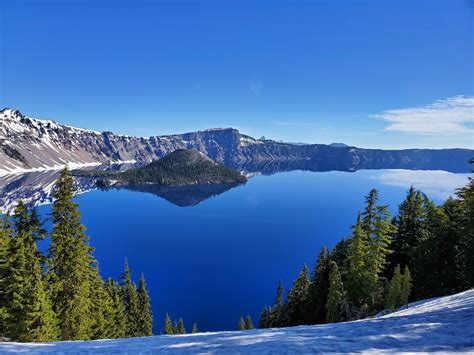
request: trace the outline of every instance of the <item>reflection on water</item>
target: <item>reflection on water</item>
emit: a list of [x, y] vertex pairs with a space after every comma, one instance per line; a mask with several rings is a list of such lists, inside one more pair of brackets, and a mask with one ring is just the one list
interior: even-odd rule
[[368, 177], [374, 179], [385, 185], [402, 187], [406, 189], [413, 185], [417, 189], [422, 191], [428, 195], [429, 197], [444, 200], [453, 195], [453, 192], [457, 189], [466, 185], [470, 174], [456, 174], [444, 171], [416, 170], [385, 170]]
[[[242, 172], [248, 177], [256, 175], [270, 175], [276, 173], [296, 170], [320, 172], [333, 171], [341, 171], [352, 172], [363, 169], [375, 171], [371, 177], [387, 185], [405, 187], [412, 185], [424, 191], [432, 197], [444, 199], [451, 195], [455, 189], [466, 184], [468, 167], [451, 166], [450, 161], [430, 162], [395, 162], [391, 161], [381, 162], [345, 162], [344, 160], [330, 159], [323, 161], [315, 159], [308, 160], [289, 160], [246, 162], [232, 165], [232, 167]], [[60, 171], [44, 171], [0, 176], [0, 213], [5, 213], [12, 210], [16, 202], [21, 198], [29, 207], [52, 203], [52, 189]], [[130, 186], [125, 188], [129, 190], [151, 193], [179, 206], [194, 206], [213, 196], [221, 194], [235, 187], [235, 185], [218, 184], [220, 185], [207, 185], [172, 187], [152, 185], [148, 186]], [[78, 193], [82, 193], [95, 189], [95, 180], [89, 177], [74, 176]], [[94, 169], [108, 169], [124, 171], [136, 166], [132, 164], [116, 164], [98, 167]]]
[[112, 187], [107, 189], [124, 189], [138, 192], [149, 193], [160, 197], [178, 206], [183, 207], [194, 206], [205, 200], [223, 193], [233, 188], [243, 184], [209, 184], [205, 185], [172, 186], [154, 185], [129, 185], [118, 188]]

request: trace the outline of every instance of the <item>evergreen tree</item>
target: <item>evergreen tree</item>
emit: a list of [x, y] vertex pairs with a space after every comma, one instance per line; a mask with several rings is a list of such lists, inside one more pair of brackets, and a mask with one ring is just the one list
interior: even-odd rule
[[281, 280], [280, 280], [277, 287], [276, 293], [276, 297], [272, 308], [269, 313], [270, 318], [269, 322], [269, 326], [274, 327], [281, 327], [286, 325], [287, 319], [283, 302], [283, 286]]
[[170, 335], [174, 334], [174, 330], [171, 319], [168, 313], [166, 313], [165, 320], [164, 334]]
[[330, 257], [327, 248], [323, 247], [321, 250], [314, 268], [309, 289], [308, 319], [309, 323], [314, 324], [326, 323], [326, 306], [329, 288]]
[[11, 237], [12, 232], [10, 226], [10, 219], [8, 214], [0, 218], [0, 336], [6, 336], [7, 332], [8, 312], [9, 303], [8, 302], [7, 287], [8, 289], [7, 282], [8, 274], [10, 269], [8, 263], [8, 255], [9, 245]]
[[247, 316], [245, 320], [245, 329], [249, 330], [254, 329], [254, 328], [250, 315], [247, 315]]
[[345, 299], [345, 294], [341, 277], [338, 266], [334, 261], [330, 261], [329, 289], [326, 307], [327, 311], [327, 322], [338, 322], [343, 321], [347, 319], [348, 311], [348, 307], [347, 303]]
[[136, 286], [133, 282], [131, 278], [131, 274], [127, 258], [125, 259], [124, 272], [121, 277], [122, 281], [122, 293], [125, 312], [126, 326], [126, 336], [129, 337], [140, 336], [139, 326], [140, 312], [140, 308], [138, 296]]
[[74, 191], [73, 180], [66, 168], [61, 171], [54, 192], [51, 219], [53, 226], [49, 253], [51, 259], [49, 272], [53, 274], [48, 277], [50, 281], [54, 292], [53, 305], [54, 310], [58, 317], [60, 326], [60, 336], [61, 340], [84, 339], [90, 339], [93, 335], [93, 326], [95, 322], [91, 294], [91, 265], [92, 261], [91, 252], [88, 242], [88, 238], [85, 234], [85, 228], [80, 222], [80, 215], [77, 204], [73, 202]]
[[186, 334], [186, 331], [183, 320], [184, 319], [180, 318], [177, 324], [176, 330], [176, 334]]
[[259, 328], [263, 329], [264, 328], [269, 328], [271, 325], [271, 312], [269, 308], [270, 307], [265, 306], [264, 307], [261, 313], [260, 312], [259, 324]]
[[306, 265], [304, 265], [297, 278], [294, 282], [293, 286], [288, 295], [287, 300], [286, 309], [288, 320], [289, 326], [297, 325], [306, 324], [307, 317], [306, 314], [309, 292], [309, 288], [308, 269]]
[[190, 333], [198, 333], [198, 328], [196, 323], [193, 323], [192, 332]]
[[[474, 288], [474, 179], [471, 178], [466, 186], [458, 190], [457, 191], [457, 197], [460, 202], [461, 209], [460, 218], [458, 225], [458, 232], [460, 236], [458, 258], [457, 258], [460, 271], [461, 284], [463, 289]], [[471, 165], [474, 161], [472, 158]]]
[[385, 303], [385, 308], [394, 310], [401, 306], [402, 290], [402, 276], [400, 272], [400, 267], [398, 264], [394, 270], [394, 274], [388, 285], [388, 289], [386, 298]]
[[378, 205], [379, 195], [377, 189], [372, 189], [369, 194], [365, 196], [365, 202], [366, 206], [364, 211], [361, 216], [361, 227], [367, 236], [371, 236], [375, 231], [375, 226], [378, 213]]
[[10, 247], [7, 252], [8, 264], [5, 293], [9, 315], [7, 325], [9, 336], [18, 341], [47, 341], [57, 339], [57, 328], [56, 317], [52, 310], [51, 301], [43, 283], [40, 254], [36, 246], [36, 240], [45, 236], [37, 215], [34, 210], [30, 216], [26, 207], [20, 200], [15, 209], [14, 216], [14, 225], [15, 233], [9, 244]]
[[111, 302], [110, 312], [107, 316], [107, 324], [108, 333], [107, 338], [121, 338], [125, 337], [126, 333], [126, 320], [123, 300], [122, 299], [121, 287], [116, 281], [111, 278], [108, 278], [105, 284], [105, 289]]
[[[139, 311], [138, 328], [138, 332], [143, 336], [149, 336], [153, 335], [152, 332], [152, 319], [150, 301], [146, 288], [145, 280], [143, 274], [141, 274], [140, 278], [138, 291]], [[183, 332], [179, 334], [184, 334]]]
[[241, 317], [240, 317], [237, 329], [240, 330], [245, 330], [246, 328], [245, 322], [243, 318]]
[[346, 284], [347, 282], [347, 293], [348, 299], [351, 305], [357, 309], [354, 310], [358, 313], [363, 312], [357, 316], [363, 316], [364, 309], [370, 301], [374, 286], [373, 285], [374, 278], [372, 272], [369, 268], [368, 260], [369, 252], [369, 246], [367, 236], [362, 227], [362, 221], [359, 214], [356, 224], [353, 228], [353, 233], [350, 240], [348, 260], [347, 259], [348, 267]]
[[412, 286], [411, 281], [411, 275], [408, 267], [406, 265], [402, 276], [401, 277], [401, 283], [400, 302], [400, 306], [406, 306], [408, 303], [409, 298]]

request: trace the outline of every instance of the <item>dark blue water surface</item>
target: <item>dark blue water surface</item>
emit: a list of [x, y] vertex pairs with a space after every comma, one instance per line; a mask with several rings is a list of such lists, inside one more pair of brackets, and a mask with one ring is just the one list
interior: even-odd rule
[[[128, 257], [136, 282], [140, 271], [144, 273], [151, 298], [154, 320], [154, 331], [157, 335], [163, 327], [165, 311], [173, 318], [183, 318], [189, 331], [195, 321], [201, 331], [235, 329], [240, 316], [251, 315], [255, 325], [262, 307], [273, 302], [277, 282], [281, 279], [287, 291], [304, 263], [312, 268], [321, 246], [333, 247], [336, 242], [350, 233], [350, 226], [355, 220], [357, 212], [363, 208], [363, 197], [373, 187], [380, 189], [382, 203], [390, 205], [392, 213], [396, 211], [410, 183], [423, 189], [438, 203], [467, 181], [467, 175], [424, 171], [382, 170], [378, 171], [340, 172], [305, 172], [297, 171], [252, 177], [245, 185], [236, 187], [192, 206], [181, 207], [153, 194], [126, 190], [92, 191], [76, 197], [90, 240], [100, 264], [101, 275], [118, 278], [123, 268], [124, 259]], [[40, 214], [47, 215], [50, 211], [50, 205], [39, 207]]]

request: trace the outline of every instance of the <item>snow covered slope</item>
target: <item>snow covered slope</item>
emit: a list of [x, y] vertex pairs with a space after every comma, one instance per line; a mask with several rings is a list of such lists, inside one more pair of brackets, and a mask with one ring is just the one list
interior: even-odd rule
[[457, 352], [474, 353], [474, 289], [455, 295], [418, 302], [408, 309], [377, 318], [344, 323], [286, 328], [245, 331], [220, 332], [110, 340], [45, 343], [0, 343], [0, 353], [20, 353], [24, 352], [43, 353], [78, 353], [82, 354], [107, 353], [137, 354], [144, 353], [282, 353], [351, 352], [377, 353], [382, 352]]
[[353, 171], [361, 169], [394, 169], [433, 169], [457, 172], [470, 172], [468, 161], [474, 156], [474, 151], [466, 149], [447, 149], [435, 150], [423, 149], [389, 150], [366, 149], [351, 147], [334, 147], [322, 144], [302, 145], [255, 139], [232, 128], [219, 128], [182, 134], [146, 137], [135, 137], [115, 134], [111, 132], [99, 132], [67, 126], [50, 120], [42, 120], [26, 117], [16, 110], [5, 109], [0, 111], [0, 175], [30, 171], [40, 171], [57, 169], [67, 165], [74, 167], [88, 166], [114, 162], [131, 162], [148, 163], [164, 156], [178, 149], [190, 149], [197, 150], [214, 160], [235, 168], [243, 163], [254, 162], [308, 162], [299, 167], [308, 170], [341, 170]]

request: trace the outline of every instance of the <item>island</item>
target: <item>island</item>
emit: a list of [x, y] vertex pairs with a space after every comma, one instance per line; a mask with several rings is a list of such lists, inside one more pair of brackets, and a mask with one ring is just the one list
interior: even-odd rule
[[97, 171], [93, 173], [97, 177], [97, 187], [117, 187], [135, 185], [148, 185], [152, 184], [157, 185], [176, 186], [214, 184], [235, 184], [244, 183], [248, 180], [239, 172], [214, 161], [198, 151], [194, 150], [179, 149], [167, 155], [142, 167], [128, 170], [123, 172], [113, 171]]

